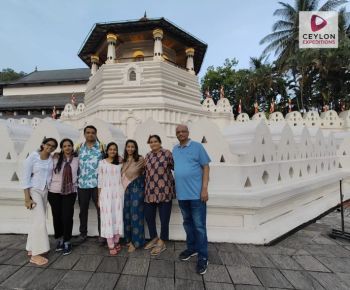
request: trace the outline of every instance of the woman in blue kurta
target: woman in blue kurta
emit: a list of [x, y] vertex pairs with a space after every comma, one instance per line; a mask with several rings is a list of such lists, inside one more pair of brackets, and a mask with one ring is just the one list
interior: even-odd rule
[[122, 169], [122, 183], [125, 190], [123, 215], [124, 221], [124, 236], [128, 246], [128, 252], [133, 252], [135, 249], [143, 246], [145, 242], [144, 231], [144, 195], [145, 187], [144, 170], [145, 162], [143, 157], [139, 155], [137, 142], [133, 140], [127, 140], [125, 147], [123, 164]]

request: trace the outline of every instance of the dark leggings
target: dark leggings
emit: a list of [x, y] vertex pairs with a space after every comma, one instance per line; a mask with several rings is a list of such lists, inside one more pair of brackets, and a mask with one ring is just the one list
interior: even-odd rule
[[144, 205], [144, 213], [145, 217], [148, 227], [149, 231], [150, 239], [153, 239], [157, 237], [156, 218], [157, 207], [159, 210], [159, 215], [161, 223], [161, 230], [160, 239], [164, 241], [170, 240], [169, 239], [169, 225], [172, 206], [172, 201], [168, 201], [170, 202], [150, 203], [145, 202]]
[[78, 193], [73, 193], [64, 195], [57, 193], [48, 192], [48, 200], [50, 204], [52, 212], [53, 218], [53, 222], [55, 234], [56, 239], [63, 237], [64, 242], [70, 241], [72, 234], [73, 224], [74, 206], [77, 194]]

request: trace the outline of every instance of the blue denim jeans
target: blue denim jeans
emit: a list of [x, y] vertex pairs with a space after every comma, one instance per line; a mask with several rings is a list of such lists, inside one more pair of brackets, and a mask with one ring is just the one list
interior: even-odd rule
[[198, 252], [198, 259], [208, 259], [208, 246], [206, 224], [206, 204], [200, 200], [180, 200], [178, 201], [183, 217], [183, 225], [186, 233], [186, 237], [187, 249], [194, 252]]

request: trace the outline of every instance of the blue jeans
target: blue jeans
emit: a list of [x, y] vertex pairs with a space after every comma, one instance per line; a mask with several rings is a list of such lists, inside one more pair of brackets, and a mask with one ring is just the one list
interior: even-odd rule
[[208, 259], [208, 246], [206, 224], [206, 204], [200, 200], [180, 200], [178, 201], [183, 217], [183, 224], [186, 234], [186, 238], [187, 248], [189, 251], [198, 252], [198, 259]]

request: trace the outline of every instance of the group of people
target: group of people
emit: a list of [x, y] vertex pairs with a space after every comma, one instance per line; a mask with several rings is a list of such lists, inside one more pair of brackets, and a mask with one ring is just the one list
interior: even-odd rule
[[[30, 210], [31, 222], [26, 248], [31, 263], [44, 266], [49, 260], [42, 255], [49, 251], [50, 247], [46, 224], [46, 208], [48, 199], [52, 210], [54, 231], [57, 242], [56, 251], [68, 256], [72, 251], [72, 245], [82, 243], [87, 239], [88, 227], [88, 211], [91, 198], [96, 206], [98, 222], [99, 242], [108, 244], [109, 254], [113, 256], [117, 255], [121, 249], [120, 238], [123, 237], [130, 253], [142, 247], [153, 255], [158, 255], [166, 249], [166, 242], [169, 238], [169, 225], [173, 199], [177, 198], [183, 218], [187, 247], [178, 257], [184, 261], [198, 255], [197, 272], [202, 275], [207, 271], [208, 259], [208, 246], [206, 226], [206, 203], [208, 199], [209, 165], [210, 159], [202, 144], [189, 139], [189, 131], [187, 125], [179, 125], [176, 129], [176, 135], [179, 143], [170, 151], [162, 147], [161, 138], [157, 135], [149, 135], [148, 142], [151, 151], [144, 157], [139, 154], [137, 141], [127, 139], [123, 156], [121, 156], [116, 143], [112, 142], [105, 147], [97, 137], [97, 129], [90, 125], [84, 128], [85, 141], [74, 148], [73, 141], [67, 138], [61, 140], [60, 145], [55, 138], [45, 138], [39, 149], [28, 156], [25, 162], [22, 182], [24, 191], [26, 208]], [[72, 238], [74, 206], [77, 195], [80, 209], [80, 236]], [[144, 219], [147, 223], [149, 232], [149, 240], [146, 244], [144, 230]], [[159, 214], [161, 226], [160, 236], [157, 232], [156, 219], [157, 209]], [[59, 145], [60, 153], [53, 153]]]

